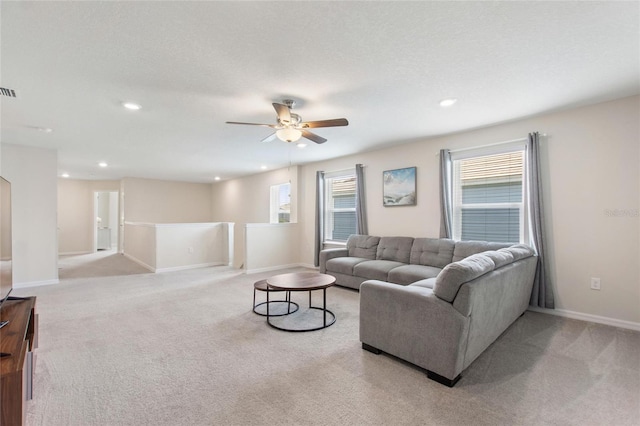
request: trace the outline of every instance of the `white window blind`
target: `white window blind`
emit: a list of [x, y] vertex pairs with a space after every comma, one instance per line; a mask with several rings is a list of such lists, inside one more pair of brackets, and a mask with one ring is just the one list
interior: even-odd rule
[[325, 241], [346, 241], [349, 236], [356, 233], [356, 178], [354, 170], [340, 172], [328, 173], [325, 176], [325, 223], [324, 225], [325, 233], [324, 237]]
[[526, 242], [525, 228], [524, 189], [524, 147], [514, 150], [511, 146], [507, 152], [473, 156], [473, 152], [465, 152], [464, 158], [453, 159], [453, 237], [457, 240], [472, 240], [515, 243]]

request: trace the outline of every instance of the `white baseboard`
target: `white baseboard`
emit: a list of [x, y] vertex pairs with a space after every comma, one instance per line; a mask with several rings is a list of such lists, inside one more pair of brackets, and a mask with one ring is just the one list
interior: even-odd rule
[[554, 315], [567, 318], [602, 324], [631, 330], [640, 331], [640, 323], [595, 315], [572, 311], [561, 309], [547, 309], [529, 306], [528, 310], [536, 312]]
[[249, 274], [267, 272], [284, 269], [287, 269], [300, 267], [311, 268], [316, 268], [313, 266], [307, 266], [306, 264], [296, 263], [294, 264], [290, 264], [273, 266], [269, 267], [250, 269], [246, 269], [244, 273]]
[[155, 268], [138, 259], [131, 255], [127, 253], [123, 253], [124, 256], [128, 259], [138, 264], [148, 270], [152, 272], [156, 272]]
[[225, 266], [229, 264], [222, 262], [214, 262], [199, 264], [187, 265], [174, 267], [160, 268], [155, 268], [151, 266], [129, 254], [123, 253], [125, 257], [138, 264], [151, 272], [158, 273], [170, 272], [177, 271], [200, 268], [206, 267], [221, 266]]
[[63, 256], [76, 255], [90, 254], [94, 252], [92, 251], [75, 251], [73, 252], [62, 252], [58, 253], [59, 256]]
[[187, 265], [175, 267], [162, 268], [158, 268], [153, 272], [159, 273], [177, 271], [192, 269], [208, 267], [223, 266], [228, 266], [228, 264], [223, 262], [214, 262], [210, 263], [205, 263], [201, 264]]
[[13, 288], [17, 289], [34, 287], [41, 286], [58, 284], [60, 280], [56, 279], [51, 279], [53, 280], [36, 281], [19, 283], [13, 283]]
[[302, 263], [301, 264], [297, 264], [301, 267], [303, 267], [309, 269], [319, 270], [319, 267], [312, 264], [308, 264]]

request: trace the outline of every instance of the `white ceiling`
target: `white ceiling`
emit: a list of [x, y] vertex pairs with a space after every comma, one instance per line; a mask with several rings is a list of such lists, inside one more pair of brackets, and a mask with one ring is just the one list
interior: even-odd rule
[[[1, 97], [1, 142], [59, 149], [59, 171], [81, 179], [117, 179], [128, 176], [210, 183], [215, 175], [225, 179], [260, 172], [261, 164], [274, 168], [332, 158], [483, 126], [551, 111], [640, 93], [640, 2], [627, 2], [87, 2], [2, 2], [1, 7], [0, 86], [16, 90], [18, 98]], [[306, 121], [348, 117], [350, 126], [314, 130], [329, 142], [301, 149], [281, 141], [259, 143], [271, 130], [263, 127], [227, 125], [224, 121], [276, 122], [271, 102], [294, 98], [300, 103], [296, 111]], [[143, 106], [139, 112], [126, 111], [120, 103], [131, 100]], [[452, 108], [441, 108], [438, 102], [451, 96], [460, 99]], [[96, 166], [101, 160], [110, 163], [106, 170]], [[47, 134], [36, 128], [52, 128]]]

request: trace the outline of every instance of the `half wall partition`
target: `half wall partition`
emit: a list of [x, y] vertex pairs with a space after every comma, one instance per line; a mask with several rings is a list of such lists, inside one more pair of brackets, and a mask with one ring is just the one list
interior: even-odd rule
[[221, 222], [213, 223], [175, 223], [163, 224], [132, 222], [125, 222], [125, 228], [124, 255], [152, 272], [163, 272], [212, 266], [232, 265], [233, 259], [233, 239], [234, 223]]

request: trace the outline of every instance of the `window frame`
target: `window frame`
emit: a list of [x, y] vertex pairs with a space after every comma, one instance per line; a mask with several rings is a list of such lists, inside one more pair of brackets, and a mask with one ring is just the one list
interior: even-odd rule
[[[291, 223], [291, 183], [289, 182], [279, 184], [271, 185], [270, 188], [270, 212], [269, 223], [273, 224], [286, 223]], [[279, 218], [280, 208], [282, 204], [280, 204], [280, 189], [284, 186], [289, 186], [289, 220], [286, 222], [280, 222]]]
[[[355, 168], [352, 169], [348, 169], [325, 173], [324, 180], [324, 191], [323, 198], [324, 202], [323, 221], [323, 229], [324, 233], [323, 238], [323, 242], [329, 244], [345, 244], [347, 240], [333, 239], [333, 228], [334, 222], [333, 213], [346, 212], [352, 212], [356, 215], [356, 203], [353, 208], [332, 208], [331, 197], [333, 186], [333, 181], [344, 178], [353, 178], [357, 180], [356, 172]], [[354, 191], [357, 190], [357, 182], [354, 187]], [[352, 233], [356, 234], [356, 228], [354, 228]]]
[[[480, 148], [473, 148], [456, 151], [451, 152], [451, 164], [452, 168], [451, 173], [452, 182], [451, 186], [452, 198], [452, 238], [457, 241], [460, 241], [462, 237], [462, 210], [481, 209], [512, 209], [517, 208], [519, 211], [519, 243], [526, 244], [530, 244], [530, 235], [528, 215], [527, 168], [527, 156], [526, 145], [524, 141], [518, 141], [509, 143], [492, 145]], [[522, 194], [520, 202], [507, 202], [463, 204], [461, 191], [462, 189], [460, 171], [460, 161], [465, 160], [495, 155], [512, 153], [513, 152], [521, 152], [523, 157], [522, 176]]]

